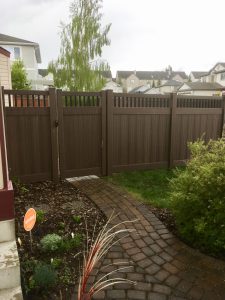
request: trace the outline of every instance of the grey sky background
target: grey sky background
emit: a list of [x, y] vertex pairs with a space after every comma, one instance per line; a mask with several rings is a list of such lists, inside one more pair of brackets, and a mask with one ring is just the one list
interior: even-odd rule
[[[112, 23], [110, 34], [111, 45], [104, 48], [102, 57], [109, 62], [114, 77], [116, 70], [163, 70], [170, 64], [174, 70], [193, 71], [208, 71], [217, 61], [225, 61], [225, 24], [224, 20], [225, 10], [225, 0], [103, 0], [103, 24]], [[59, 52], [60, 42], [60, 21], [67, 22], [69, 18], [69, 5], [73, 0], [0, 0], [0, 32], [39, 43], [42, 57], [42, 63], [40, 67], [47, 67], [49, 61], [56, 58]]]

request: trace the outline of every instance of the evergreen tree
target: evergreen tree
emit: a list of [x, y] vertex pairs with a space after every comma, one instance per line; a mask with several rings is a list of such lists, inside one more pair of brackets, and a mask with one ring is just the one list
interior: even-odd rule
[[53, 73], [54, 83], [56, 87], [79, 91], [92, 91], [99, 90], [105, 85], [105, 80], [102, 76], [102, 72], [109, 69], [108, 64], [101, 60], [102, 50], [103, 46], [111, 44], [107, 36], [110, 30], [111, 24], [109, 24], [102, 29], [101, 24], [102, 15], [100, 12], [102, 0], [75, 0], [70, 7], [70, 24], [62, 24], [61, 41], [60, 55], [56, 61], [52, 61], [49, 65], [49, 71]]
[[27, 80], [27, 75], [25, 70], [23, 61], [21, 60], [17, 60], [13, 62], [11, 70], [12, 88], [16, 90], [26, 90], [31, 88], [31, 85], [28, 79]]

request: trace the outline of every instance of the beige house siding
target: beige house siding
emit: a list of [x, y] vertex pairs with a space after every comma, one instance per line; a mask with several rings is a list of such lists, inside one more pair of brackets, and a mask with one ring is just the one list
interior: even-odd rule
[[5, 52], [0, 50], [0, 84], [2, 87], [3, 85], [5, 89], [10, 89], [12, 88], [11, 77], [10, 60], [10, 58], [3, 53]]

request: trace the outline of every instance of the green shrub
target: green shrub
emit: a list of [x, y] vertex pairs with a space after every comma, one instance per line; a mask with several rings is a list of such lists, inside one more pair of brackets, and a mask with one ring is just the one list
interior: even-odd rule
[[36, 219], [38, 223], [42, 223], [44, 221], [45, 213], [43, 210], [37, 210], [36, 213]]
[[40, 242], [41, 244], [42, 249], [45, 251], [55, 251], [59, 249], [62, 241], [62, 239], [59, 235], [55, 234], [48, 234], [42, 238]]
[[40, 288], [46, 289], [55, 285], [57, 280], [57, 276], [55, 271], [54, 270], [50, 265], [40, 264], [35, 268], [35, 269], [33, 277], [34, 286]]
[[177, 226], [180, 233], [183, 238], [194, 246], [213, 254], [217, 254], [224, 253], [225, 247], [225, 141], [221, 139], [216, 141], [210, 141], [207, 143], [201, 140], [189, 144], [189, 148], [191, 153], [191, 158], [187, 164], [186, 170], [176, 170], [176, 177], [171, 180], [170, 184], [171, 192], [170, 197], [172, 209], [176, 218]]
[[62, 251], [68, 251], [75, 248], [79, 247], [81, 244], [83, 239], [81, 234], [75, 234], [73, 238], [62, 240], [62, 241], [59, 248]]
[[63, 262], [64, 261], [60, 258], [55, 258], [51, 260], [51, 266], [55, 269], [59, 268], [62, 264]]

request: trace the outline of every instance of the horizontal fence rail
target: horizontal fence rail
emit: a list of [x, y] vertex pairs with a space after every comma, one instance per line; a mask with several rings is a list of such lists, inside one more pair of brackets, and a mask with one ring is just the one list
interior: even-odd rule
[[153, 168], [171, 167], [185, 163], [190, 156], [187, 143], [203, 137], [206, 141], [222, 137], [225, 112], [225, 97], [210, 97], [178, 95], [174, 93], [163, 95], [151, 95], [114, 93], [110, 90], [99, 92], [68, 92], [52, 88], [47, 91], [28, 91], [2, 90], [6, 124], [6, 136], [10, 177], [18, 177], [23, 181], [57, 180], [63, 178], [84, 175], [109, 175], [115, 172]]

